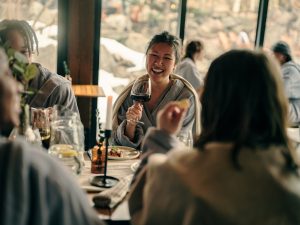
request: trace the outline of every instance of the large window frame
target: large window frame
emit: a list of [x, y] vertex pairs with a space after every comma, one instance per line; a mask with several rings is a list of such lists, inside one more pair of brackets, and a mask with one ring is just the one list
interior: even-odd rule
[[[74, 85], [75, 84], [98, 84], [99, 57], [102, 57], [99, 48], [100, 33], [101, 13], [102, 0], [89, 1], [73, 0], [65, 0], [63, 1], [58, 1], [58, 35], [57, 72], [63, 74], [63, 67], [61, 62], [65, 61], [69, 63]], [[95, 144], [96, 131], [97, 127], [96, 122], [96, 117], [97, 99], [78, 99], [79, 108], [86, 133], [86, 147], [90, 147]], [[260, 0], [259, 7], [255, 40], [255, 47], [259, 48], [263, 47], [264, 35], [268, 9], [268, 0]], [[178, 30], [178, 36], [184, 41], [187, 0], [180, 0]], [[91, 57], [87, 57], [87, 53], [91, 55]]]

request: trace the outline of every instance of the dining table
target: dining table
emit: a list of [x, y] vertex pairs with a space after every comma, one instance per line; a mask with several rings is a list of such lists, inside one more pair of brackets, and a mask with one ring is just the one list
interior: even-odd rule
[[[98, 213], [100, 219], [105, 220], [109, 224], [115, 224], [114, 222], [120, 221], [117, 224], [130, 224], [130, 217], [129, 213], [128, 204], [126, 197], [121, 199], [115, 207], [111, 208], [110, 207], [104, 208], [96, 208], [92, 199], [96, 196], [109, 189], [91, 185], [91, 181], [94, 176], [102, 175], [104, 174], [95, 174], [91, 173], [91, 162], [85, 153], [84, 159], [84, 163], [81, 174], [76, 176], [80, 186], [86, 193], [91, 206], [95, 208]], [[107, 162], [107, 176], [111, 176], [123, 181], [124, 181], [124, 178], [127, 178], [127, 185], [123, 187], [125, 192], [127, 193], [129, 189], [130, 183], [134, 173], [137, 168], [140, 161], [139, 157], [134, 159], [123, 159], [125, 160], [109, 159]]]

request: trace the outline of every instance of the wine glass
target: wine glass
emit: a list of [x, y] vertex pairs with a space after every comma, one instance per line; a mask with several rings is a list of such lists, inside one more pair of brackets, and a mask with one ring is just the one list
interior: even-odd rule
[[[151, 82], [148, 76], [147, 78], [142, 78], [135, 80], [131, 90], [130, 96], [133, 100], [133, 101], [141, 103], [149, 101], [151, 97]], [[127, 121], [131, 121], [135, 123], [139, 123], [143, 124], [143, 122], [139, 121], [137, 120], [139, 119], [132, 120], [128, 120], [127, 118]]]

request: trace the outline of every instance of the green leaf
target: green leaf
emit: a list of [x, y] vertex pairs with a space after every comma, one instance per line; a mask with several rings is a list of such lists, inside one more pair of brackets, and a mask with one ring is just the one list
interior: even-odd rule
[[31, 87], [27, 88], [27, 92], [28, 91], [32, 93], [34, 93], [38, 91], [37, 89], [33, 88], [29, 88]]
[[14, 63], [12, 66], [12, 69], [18, 72], [19, 73], [23, 74], [24, 73], [24, 69], [20, 66], [18, 64]]
[[29, 63], [28, 60], [25, 55], [17, 51], [15, 51], [14, 55], [16, 60], [21, 63], [25, 64]]
[[35, 64], [29, 64], [26, 68], [24, 75], [24, 80], [28, 82], [29, 81], [35, 77], [38, 73], [38, 69]]
[[9, 59], [14, 58], [15, 52], [16, 51], [10, 48], [8, 48], [7, 51], [7, 55]]
[[20, 93], [25, 96], [28, 95], [32, 95], [36, 92], [32, 91], [21, 91]]

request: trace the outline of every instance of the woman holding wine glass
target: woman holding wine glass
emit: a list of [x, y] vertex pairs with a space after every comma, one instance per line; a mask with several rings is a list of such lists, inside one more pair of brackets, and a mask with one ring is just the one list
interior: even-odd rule
[[200, 134], [200, 120], [194, 116], [199, 114], [199, 103], [197, 100], [197, 94], [192, 86], [184, 79], [172, 73], [180, 57], [180, 41], [177, 37], [172, 35], [167, 32], [163, 32], [154, 36], [151, 40], [146, 51], [146, 66], [147, 74], [140, 77], [128, 85], [115, 102], [113, 116], [113, 143], [117, 145], [130, 146], [128, 147], [139, 148], [145, 133], [148, 128], [156, 125], [156, 114], [167, 102], [185, 99], [189, 99], [190, 103], [190, 107], [186, 114], [183, 124], [182, 130], [191, 131], [195, 121], [194, 134]]
[[178, 140], [173, 137], [180, 131], [185, 111], [180, 109], [176, 103], [170, 102], [158, 113], [157, 127], [148, 129], [143, 144], [143, 150], [149, 153], [142, 161], [148, 160], [147, 166], [136, 172], [136, 181], [132, 183], [128, 200], [131, 224], [144, 225], [148, 224], [163, 225], [167, 224], [178, 225], [214, 225], [218, 224], [227, 225], [267, 225], [280, 224], [289, 225], [300, 224], [300, 185], [299, 162], [294, 145], [289, 138], [287, 132], [287, 101], [284, 91], [279, 69], [265, 53], [245, 50], [232, 50], [223, 54], [212, 62], [207, 74], [201, 101], [202, 105], [201, 118], [202, 131], [193, 148], [183, 148], [177, 145]]

